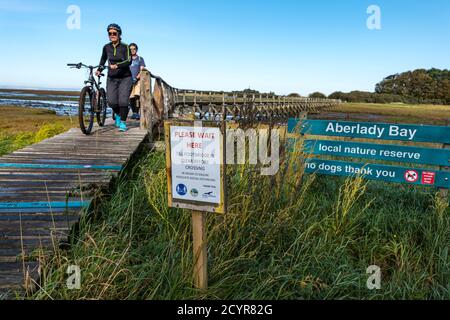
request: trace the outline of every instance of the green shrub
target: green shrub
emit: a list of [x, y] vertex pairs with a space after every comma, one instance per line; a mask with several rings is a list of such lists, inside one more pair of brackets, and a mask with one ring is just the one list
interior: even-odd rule
[[44, 124], [35, 135], [34, 138], [34, 142], [36, 143], [54, 136], [63, 132], [67, 130], [65, 128], [62, 124]]

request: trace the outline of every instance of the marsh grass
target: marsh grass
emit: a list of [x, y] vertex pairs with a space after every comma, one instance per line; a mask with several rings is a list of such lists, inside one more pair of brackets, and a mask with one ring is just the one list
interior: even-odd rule
[[[167, 208], [165, 156], [161, 153], [147, 153], [118, 180], [110, 195], [99, 206], [96, 214], [84, 215], [72, 240], [71, 249], [46, 256], [43, 272], [43, 287], [31, 298], [38, 299], [450, 299], [449, 214], [448, 202], [442, 200], [427, 189], [365, 181], [359, 177], [346, 179], [334, 177], [303, 175], [299, 152], [296, 148], [290, 157], [283, 160], [278, 176], [261, 177], [259, 169], [248, 165], [228, 167], [229, 212], [224, 216], [209, 214], [207, 221], [209, 269], [209, 288], [206, 292], [193, 289], [192, 264], [191, 216], [189, 211]], [[382, 272], [382, 290], [369, 291], [366, 286], [367, 267], [378, 264]], [[67, 269], [68, 265], [79, 265], [82, 273], [82, 290], [66, 289]]]
[[0, 156], [7, 154], [24, 147], [41, 141], [66, 131], [72, 127], [76, 127], [76, 123], [73, 118], [69, 117], [58, 116], [55, 112], [43, 109], [36, 109], [12, 106], [0, 106], [3, 121], [0, 124]]
[[6, 134], [0, 134], [0, 156], [10, 153], [14, 151], [49, 138], [61, 133], [65, 132], [68, 128], [62, 124], [58, 123], [48, 123], [42, 125], [38, 131], [34, 132], [28, 132], [20, 133], [12, 135]]
[[[450, 118], [450, 106], [446, 105], [427, 105], [423, 104], [419, 105], [415, 105], [398, 103], [385, 104], [365, 103], [344, 103], [329, 111], [329, 112], [346, 114], [349, 118], [349, 120], [362, 121], [388, 122], [393, 123], [402, 123], [440, 125], [448, 125]], [[376, 115], [375, 119], [371, 120], [369, 115]]]

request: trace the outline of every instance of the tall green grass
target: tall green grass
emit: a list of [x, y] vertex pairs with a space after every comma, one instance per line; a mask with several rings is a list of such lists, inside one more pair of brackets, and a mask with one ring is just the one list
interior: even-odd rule
[[[348, 179], [320, 176], [304, 176], [300, 169], [300, 157], [294, 156], [282, 163], [279, 175], [264, 178], [254, 166], [236, 166], [228, 169], [229, 213], [223, 216], [209, 214], [207, 222], [209, 269], [209, 289], [205, 291], [193, 290], [192, 265], [191, 215], [189, 211], [167, 208], [165, 157], [163, 153], [148, 153], [119, 180], [109, 196], [89, 218], [83, 218], [70, 249], [66, 251], [57, 250], [51, 255], [42, 257], [45, 261], [43, 287], [31, 298], [36, 299], [450, 299], [450, 238], [449, 234], [450, 220], [448, 202], [422, 189], [374, 182], [367, 183], [361, 178]], [[378, 265], [382, 272], [382, 290], [368, 291], [366, 270], [371, 265]], [[66, 289], [67, 269], [68, 265], [77, 265], [81, 267], [82, 290]]]

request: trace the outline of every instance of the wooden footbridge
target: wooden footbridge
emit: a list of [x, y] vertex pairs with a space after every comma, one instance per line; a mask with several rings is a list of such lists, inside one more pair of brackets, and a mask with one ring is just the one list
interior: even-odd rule
[[[331, 109], [341, 103], [341, 100], [282, 96], [271, 94], [251, 94], [240, 92], [220, 92], [177, 89], [172, 87], [159, 77], [148, 74], [143, 80], [141, 96], [145, 97], [141, 103], [146, 106], [149, 111], [149, 127], [160, 124], [162, 120], [172, 118], [181, 118], [185, 117], [203, 120], [225, 120], [250, 123], [266, 123], [270, 124], [285, 123], [289, 118], [299, 116], [305, 112], [316, 113]], [[156, 80], [153, 87], [151, 82], [153, 77]]]
[[100, 188], [108, 186], [112, 178], [116, 177], [147, 135], [147, 130], [141, 130], [138, 122], [130, 124], [130, 131], [120, 134], [111, 122], [103, 128], [96, 128], [92, 135], [86, 136], [78, 129], [72, 129], [64, 133], [0, 158], [0, 293], [20, 289], [24, 284], [27, 289], [32, 289], [39, 279], [38, 251], [57, 248], [59, 243], [66, 241], [70, 230], [77, 221], [82, 210], [90, 206]]
[[159, 128], [164, 119], [185, 117], [211, 120], [218, 119], [249, 122], [279, 122], [307, 111], [317, 112], [334, 107], [339, 101], [334, 100], [285, 97], [270, 95], [248, 95], [239, 93], [211, 92], [175, 89], [159, 77], [155, 77], [146, 71], [141, 81], [141, 123], [131, 123], [129, 132], [119, 133], [110, 120], [104, 128], [97, 127], [90, 136], [83, 135], [79, 129], [72, 129], [64, 133], [0, 158], [0, 299], [15, 292], [34, 289], [39, 283], [40, 276], [39, 251], [57, 248], [61, 242], [67, 242], [69, 232], [79, 219], [81, 213], [87, 208], [92, 208], [99, 191], [104, 187], [108, 187], [113, 178], [117, 176], [148, 136], [151, 140], [153, 131]]

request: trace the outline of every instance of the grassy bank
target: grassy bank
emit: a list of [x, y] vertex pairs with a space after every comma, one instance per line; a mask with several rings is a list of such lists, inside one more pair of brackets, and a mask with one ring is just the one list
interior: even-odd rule
[[[162, 153], [147, 154], [117, 182], [110, 195], [91, 220], [83, 219], [70, 250], [42, 257], [46, 262], [44, 287], [34, 295], [35, 299], [315, 299], [450, 299], [450, 239], [449, 235], [450, 217], [447, 202], [443, 202], [428, 190], [371, 182], [367, 184], [361, 179], [344, 180], [340, 178], [305, 176], [292, 168], [299, 168], [298, 157], [285, 161], [277, 177], [262, 177], [255, 168], [244, 166], [229, 168], [229, 212], [226, 216], [208, 215], [209, 290], [202, 292], [192, 289], [192, 248], [190, 215], [188, 211], [167, 208], [165, 157]], [[82, 290], [69, 290], [65, 287], [67, 266], [75, 264], [81, 267]], [[382, 273], [382, 290], [369, 291], [366, 286], [367, 268], [371, 265], [380, 266]]]
[[68, 117], [57, 116], [55, 112], [50, 110], [26, 108], [13, 106], [0, 106], [2, 120], [0, 123], [0, 156], [4, 155], [26, 146], [43, 140], [65, 131], [76, 126], [76, 119]]
[[412, 123], [438, 125], [447, 125], [450, 121], [450, 106], [440, 105], [419, 105], [397, 104], [381, 104], [359, 103], [344, 103], [328, 112], [324, 112], [323, 116], [340, 114], [347, 117], [351, 120], [356, 120], [360, 121], [369, 120], [379, 122], [406, 123]]

